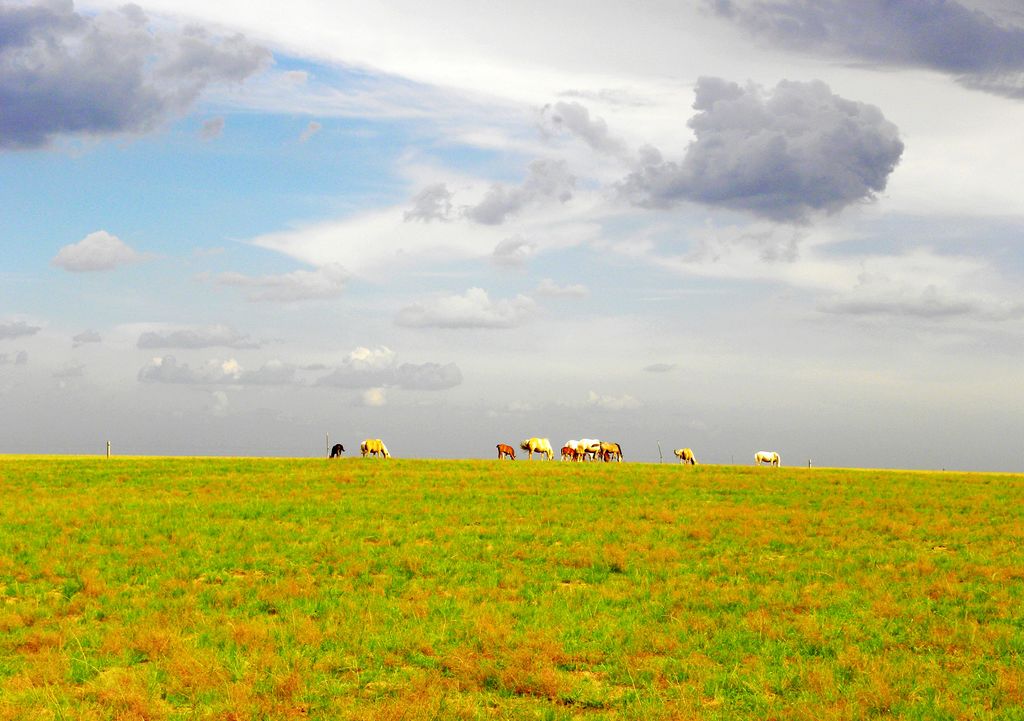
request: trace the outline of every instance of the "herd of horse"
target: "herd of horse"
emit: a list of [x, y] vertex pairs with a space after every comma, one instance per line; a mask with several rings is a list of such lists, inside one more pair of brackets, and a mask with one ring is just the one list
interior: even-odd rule
[[[605, 462], [624, 460], [622, 449], [619, 443], [586, 438], [578, 440], [569, 440], [561, 448], [561, 460], [579, 462], [601, 460]], [[528, 453], [528, 457], [531, 461], [534, 453], [553, 461], [554, 451], [548, 438], [533, 437], [520, 442], [520, 449]], [[359, 445], [362, 457], [373, 456], [391, 458], [390, 453], [381, 439], [366, 439]], [[780, 455], [773, 451], [758, 451], [755, 455], [755, 465], [780, 466]], [[698, 465], [695, 456], [691, 448], [680, 448], [672, 451], [682, 464]], [[516, 449], [511, 445], [500, 443], [496, 445], [498, 459], [516, 460]], [[331, 449], [329, 458], [340, 458], [345, 451], [343, 444], [337, 443]]]

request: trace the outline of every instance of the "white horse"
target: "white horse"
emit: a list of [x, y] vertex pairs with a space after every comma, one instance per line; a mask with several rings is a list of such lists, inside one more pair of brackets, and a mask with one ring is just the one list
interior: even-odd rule
[[680, 459], [680, 463], [686, 464], [697, 465], [697, 463], [693, 451], [689, 448], [680, 448], [673, 451], [674, 455]]
[[601, 451], [601, 443], [600, 439], [582, 438], [578, 443], [576, 447], [577, 451], [577, 460], [585, 460], [589, 457], [593, 461], [597, 456]]
[[766, 463], [772, 466], [780, 466], [780, 457], [778, 453], [773, 451], [760, 451], [755, 454], [755, 464], [759, 465]]
[[523, 441], [520, 445], [521, 449], [528, 452], [530, 461], [534, 452], [546, 455], [549, 461], [553, 459], [553, 451], [549, 439], [534, 437]]
[[390, 458], [390, 454], [388, 450], [381, 439], [365, 439], [360, 445], [361, 456], [365, 457], [368, 455], [375, 456], [379, 455], [385, 458]]

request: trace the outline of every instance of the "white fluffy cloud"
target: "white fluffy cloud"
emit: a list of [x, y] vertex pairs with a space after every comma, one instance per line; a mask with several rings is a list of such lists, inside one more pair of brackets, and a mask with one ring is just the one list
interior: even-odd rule
[[86, 272], [105, 271], [142, 261], [145, 258], [117, 237], [104, 230], [100, 230], [89, 234], [77, 243], [62, 247], [51, 261], [52, 265], [73, 272]]
[[505, 329], [517, 327], [526, 321], [536, 308], [535, 302], [527, 296], [519, 295], [513, 298], [492, 300], [484, 289], [474, 286], [461, 295], [440, 296], [419, 302], [401, 309], [395, 321], [400, 325], [411, 327], [466, 328], [482, 328]]
[[834, 213], [853, 203], [870, 199], [886, 187], [887, 180], [899, 161], [904, 149], [898, 130], [875, 106], [839, 97], [822, 81], [802, 82], [782, 81], [770, 92], [752, 84], [745, 87], [719, 78], [705, 77], [698, 80], [694, 108], [699, 112], [687, 123], [696, 136], [682, 161], [664, 161], [658, 151], [649, 150], [640, 168], [629, 175], [619, 188], [626, 197], [644, 207], [665, 208], [685, 200], [745, 211], [777, 221], [802, 221], [815, 211]]
[[359, 347], [354, 350], [336, 367], [330, 373], [316, 380], [316, 385], [371, 390], [375, 388], [396, 387], [408, 390], [445, 390], [461, 384], [463, 379], [461, 371], [455, 363], [442, 364], [430, 362], [419, 364], [408, 363], [396, 364], [394, 351], [384, 346], [375, 348]]

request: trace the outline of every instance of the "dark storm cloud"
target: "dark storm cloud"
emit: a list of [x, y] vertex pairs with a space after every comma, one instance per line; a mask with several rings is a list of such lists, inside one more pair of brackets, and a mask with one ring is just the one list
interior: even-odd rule
[[575, 185], [575, 178], [569, 171], [566, 161], [541, 159], [530, 163], [528, 176], [520, 186], [510, 186], [499, 184], [493, 185], [480, 203], [465, 209], [465, 214], [469, 219], [481, 224], [494, 225], [501, 224], [510, 216], [517, 215], [526, 205], [554, 200], [565, 203], [572, 198]]
[[213, 347], [225, 347], [237, 349], [252, 349], [259, 348], [260, 344], [250, 339], [249, 335], [241, 334], [232, 328], [221, 325], [187, 328], [163, 332], [150, 331], [142, 333], [137, 342], [137, 347], [141, 349], [169, 348], [186, 349], [197, 349]]
[[79, 15], [70, 1], [54, 0], [26, 5], [0, 4], [0, 149], [25, 149], [46, 146], [56, 135], [134, 133], [149, 131], [164, 121], [187, 110], [208, 85], [242, 81], [268, 63], [269, 52], [248, 42], [240, 35], [217, 39], [195, 25], [176, 32], [150, 30], [146, 15], [136, 6], [128, 5], [119, 10], [93, 16]]
[[963, 85], [1014, 97], [1024, 97], [1024, 28], [1002, 22], [983, 12], [951, 0], [863, 0], [859, 2], [844, 0], [715, 0], [708, 3], [717, 15], [734, 21], [755, 36], [789, 49], [863, 61], [884, 65], [928, 68], [952, 75]]
[[853, 203], [874, 198], [874, 193], [883, 190], [904, 149], [897, 129], [875, 106], [844, 99], [832, 93], [826, 83], [782, 81], [770, 93], [755, 85], [742, 86], [720, 79], [704, 77], [698, 80], [694, 108], [699, 112], [687, 123], [696, 136], [682, 161], [664, 160], [655, 149], [645, 149], [640, 167], [620, 184], [620, 193], [643, 207], [667, 208], [681, 201], [692, 201], [750, 212], [777, 221], [803, 221], [812, 211], [836, 212]]

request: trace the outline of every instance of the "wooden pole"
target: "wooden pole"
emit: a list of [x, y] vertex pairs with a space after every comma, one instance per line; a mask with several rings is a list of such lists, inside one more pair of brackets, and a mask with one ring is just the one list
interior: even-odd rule
[[329, 459], [330, 455], [330, 446], [329, 433], [327, 433], [326, 436], [326, 441], [325, 445], [326, 451], [326, 455]]
[[106, 458], [110, 458], [111, 456], [111, 442], [107, 440], [106, 445]]
[[659, 452], [659, 463], [663, 463], [663, 456], [661, 444], [659, 439], [659, 441], [657, 441]]

